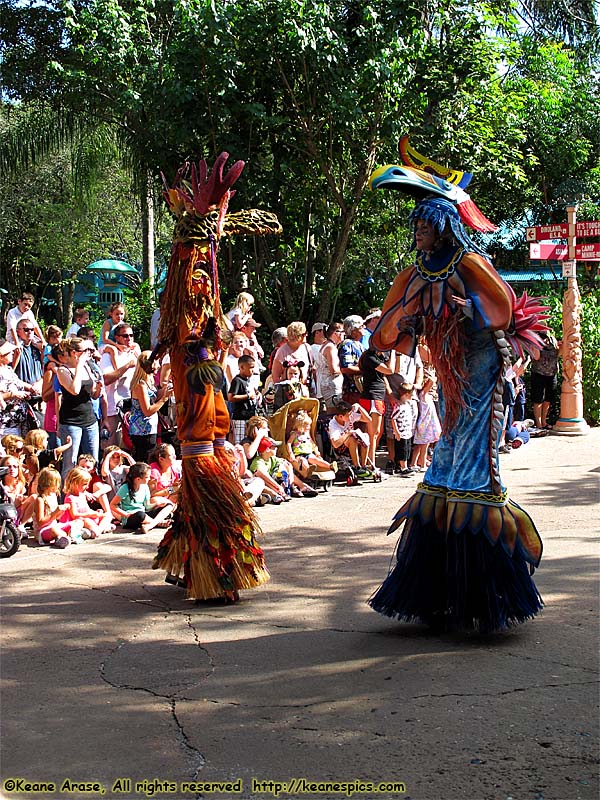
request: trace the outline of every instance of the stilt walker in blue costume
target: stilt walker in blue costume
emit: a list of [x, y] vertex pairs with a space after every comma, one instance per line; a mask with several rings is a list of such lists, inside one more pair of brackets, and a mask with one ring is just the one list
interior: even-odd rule
[[502, 388], [504, 371], [510, 360], [510, 346], [517, 355], [541, 345], [537, 333], [544, 329], [544, 307], [525, 294], [519, 300], [490, 264], [489, 258], [470, 238], [462, 222], [481, 232], [495, 229], [463, 190], [472, 176], [443, 168], [412, 150], [405, 136], [399, 146], [404, 165], [387, 165], [376, 170], [371, 178], [371, 187], [398, 189], [418, 198], [410, 219], [414, 232], [415, 265], [398, 274], [384, 304], [381, 319], [370, 340], [378, 351], [394, 350], [413, 356], [418, 334], [425, 334], [438, 376], [443, 429], [430, 466], [415, 492], [396, 514], [389, 533], [405, 525], [397, 546], [396, 561], [385, 581], [368, 602], [377, 612], [406, 621], [420, 621], [444, 630], [499, 631], [534, 617], [544, 605], [531, 576], [541, 559], [542, 543], [531, 517], [510, 498], [499, 474], [498, 443], [503, 424]]

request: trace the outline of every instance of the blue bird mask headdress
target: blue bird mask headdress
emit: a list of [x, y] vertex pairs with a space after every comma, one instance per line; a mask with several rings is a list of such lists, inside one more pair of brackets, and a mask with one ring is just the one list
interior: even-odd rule
[[375, 169], [368, 183], [372, 189], [381, 188], [389, 188], [402, 191], [415, 197], [419, 202], [411, 214], [410, 218], [411, 222], [418, 218], [432, 223], [441, 235], [448, 224], [457, 241], [466, 247], [480, 253], [484, 252], [473, 243], [463, 226], [463, 223], [480, 232], [491, 232], [496, 230], [496, 226], [485, 216], [471, 199], [465, 190], [471, 179], [471, 174], [449, 169], [421, 155], [408, 144], [408, 136], [403, 136], [399, 144], [399, 149], [404, 165], [390, 164]]

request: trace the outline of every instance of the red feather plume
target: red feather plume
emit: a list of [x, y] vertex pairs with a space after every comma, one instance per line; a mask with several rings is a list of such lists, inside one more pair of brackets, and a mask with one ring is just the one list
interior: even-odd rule
[[548, 315], [549, 307], [543, 304], [540, 298], [529, 297], [525, 291], [519, 299], [512, 291], [513, 299], [513, 323], [510, 330], [506, 332], [506, 339], [510, 344], [515, 354], [522, 358], [525, 350], [534, 356], [544, 347], [544, 343], [538, 334], [549, 329], [545, 321]]

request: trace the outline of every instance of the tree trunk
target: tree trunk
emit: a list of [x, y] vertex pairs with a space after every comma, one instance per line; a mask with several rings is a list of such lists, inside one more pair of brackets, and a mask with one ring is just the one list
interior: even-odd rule
[[70, 281], [66, 287], [66, 301], [64, 310], [63, 329], [67, 329], [73, 320], [73, 313], [74, 301], [75, 285], [75, 281]]
[[153, 179], [151, 173], [147, 171], [141, 194], [142, 237], [143, 257], [143, 278], [148, 280], [152, 287], [155, 282], [155, 261], [154, 218], [154, 188]]
[[329, 320], [335, 291], [341, 282], [343, 268], [350, 238], [360, 203], [374, 166], [376, 154], [376, 148], [372, 144], [369, 154], [360, 165], [352, 191], [351, 202], [340, 210], [340, 222], [335, 246], [328, 269], [325, 283], [329, 290], [322, 293], [317, 310], [316, 319], [321, 320]]

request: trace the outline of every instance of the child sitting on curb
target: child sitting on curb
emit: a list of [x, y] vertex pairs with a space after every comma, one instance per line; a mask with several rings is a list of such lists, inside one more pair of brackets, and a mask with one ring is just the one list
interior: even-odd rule
[[311, 435], [312, 420], [309, 414], [302, 409], [297, 412], [292, 427], [287, 439], [286, 445], [290, 463], [305, 478], [310, 477], [316, 469], [337, 471], [337, 461], [331, 464], [324, 459]]
[[121, 522], [122, 527], [129, 530], [136, 530], [140, 533], [146, 533], [158, 526], [162, 527], [172, 510], [173, 504], [168, 498], [162, 497], [151, 498], [148, 483], [150, 475], [150, 466], [143, 462], [137, 462], [132, 465], [127, 474], [126, 481], [120, 488], [110, 504], [112, 515]]
[[337, 455], [349, 455], [358, 477], [370, 477], [372, 473], [365, 464], [367, 458], [369, 443], [369, 438], [367, 434], [355, 428], [355, 423], [361, 421], [368, 423], [371, 419], [370, 414], [357, 403], [352, 405], [342, 400], [335, 405], [335, 412], [333, 417], [330, 421], [328, 430], [332, 446]]
[[92, 510], [87, 500], [94, 500], [94, 496], [87, 491], [91, 481], [91, 477], [88, 471], [79, 467], [75, 467], [70, 470], [65, 479], [64, 488], [65, 494], [64, 503], [68, 506], [61, 520], [66, 521], [81, 521], [83, 528], [83, 539], [93, 539], [114, 529], [111, 512], [105, 512], [101, 510]]
[[265, 473], [275, 480], [281, 485], [288, 496], [299, 498], [316, 496], [317, 492], [304, 483], [294, 474], [292, 466], [287, 460], [277, 457], [276, 452], [277, 446], [282, 443], [265, 435], [259, 443], [257, 453], [250, 465], [250, 469], [254, 474], [258, 473], [261, 477]]
[[59, 504], [58, 499], [61, 489], [61, 477], [59, 472], [51, 467], [46, 467], [39, 472], [38, 479], [38, 489], [33, 516], [34, 524], [34, 532], [40, 544], [50, 544], [62, 550], [72, 542], [79, 542], [84, 524], [80, 521], [58, 521], [68, 509], [68, 504]]

